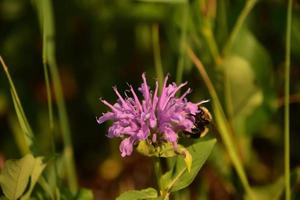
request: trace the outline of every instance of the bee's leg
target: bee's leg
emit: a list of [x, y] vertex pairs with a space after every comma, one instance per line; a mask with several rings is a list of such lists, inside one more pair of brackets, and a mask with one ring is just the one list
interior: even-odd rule
[[210, 128], [204, 127], [204, 129], [202, 133], [201, 132], [200, 137], [203, 137], [208, 133], [209, 129]]

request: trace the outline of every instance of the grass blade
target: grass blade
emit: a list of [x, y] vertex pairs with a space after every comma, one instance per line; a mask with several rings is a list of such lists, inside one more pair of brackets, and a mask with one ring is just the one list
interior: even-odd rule
[[23, 130], [24, 134], [24, 138], [26, 138], [26, 143], [28, 146], [28, 150], [33, 144], [33, 135], [32, 130], [29, 124], [26, 116], [22, 106], [21, 102], [19, 98], [13, 81], [10, 75], [8, 68], [5, 63], [2, 57], [0, 55], [0, 61], [2, 65], [9, 82], [11, 94], [13, 101], [14, 107], [16, 111], [17, 117], [22, 130]]

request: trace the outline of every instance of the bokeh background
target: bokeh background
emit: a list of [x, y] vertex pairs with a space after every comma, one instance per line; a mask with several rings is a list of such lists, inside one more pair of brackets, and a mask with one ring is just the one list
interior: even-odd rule
[[[258, 1], [244, 21], [229, 50], [225, 50], [232, 31], [247, 1], [241, 0], [178, 0], [144, 1], [122, 0], [52, 0], [56, 34], [54, 39], [56, 46], [56, 57], [66, 103], [71, 132], [78, 178], [80, 186], [92, 189], [97, 199], [113, 199], [121, 192], [130, 189], [139, 189], [154, 185], [152, 160], [136, 153], [132, 156], [124, 159], [120, 157], [118, 147], [120, 141], [106, 138], [106, 133], [109, 123], [98, 125], [95, 118], [108, 109], [98, 101], [101, 96], [111, 102], [117, 100], [111, 86], [117, 86], [121, 92], [128, 89], [127, 82], [137, 88], [141, 82], [141, 73], [146, 72], [149, 82], [153, 86], [157, 76], [155, 68], [155, 42], [153, 37], [158, 33], [161, 62], [164, 74], [170, 74], [170, 81], [188, 81], [188, 86], [194, 90], [189, 98], [193, 101], [211, 98], [203, 80], [185, 50], [185, 46], [191, 47], [203, 63], [216, 89], [234, 133], [233, 137], [251, 185], [256, 186], [270, 185], [283, 176], [283, 104], [286, 15], [287, 0], [270, 0]], [[34, 1], [24, 0], [0, 0], [0, 53], [8, 66], [28, 118], [37, 139], [40, 152], [49, 156], [50, 144], [49, 140], [47, 98], [42, 61], [42, 36]], [[242, 199], [243, 190], [225, 149], [217, 129], [213, 124], [208, 134], [218, 139], [218, 143], [208, 161], [190, 188], [182, 192], [180, 199]], [[290, 98], [291, 164], [292, 173], [300, 164], [300, 122], [300, 1], [294, 1], [293, 10], [291, 58], [291, 94]], [[0, 169], [5, 160], [20, 157], [20, 145], [16, 136], [21, 130], [17, 120], [9, 90], [9, 84], [1, 67], [0, 74]], [[64, 147], [59, 129], [57, 129], [55, 139], [57, 155], [61, 153]], [[299, 180], [293, 186], [299, 199]], [[230, 93], [226, 92], [225, 82], [229, 80]], [[55, 121], [57, 121], [57, 111], [54, 109]], [[211, 109], [209, 102], [206, 106]]]

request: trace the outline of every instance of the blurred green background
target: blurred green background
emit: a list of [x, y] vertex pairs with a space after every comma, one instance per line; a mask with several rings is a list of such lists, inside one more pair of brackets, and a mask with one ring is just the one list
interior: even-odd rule
[[[128, 89], [127, 82], [137, 88], [141, 82], [141, 74], [145, 71], [152, 87], [156, 78], [153, 37], [158, 30], [161, 62], [165, 74], [170, 74], [172, 81], [188, 81], [188, 86], [193, 89], [190, 99], [196, 102], [202, 99], [211, 99], [205, 84], [185, 50], [185, 46], [191, 47], [203, 63], [216, 89], [229, 122], [234, 133], [233, 137], [251, 186], [260, 186], [272, 184], [283, 175], [283, 101], [286, 12], [287, 3], [283, 0], [269, 0], [259, 1], [246, 17], [233, 41], [228, 42], [232, 31], [247, 1], [241, 0], [162, 0], [158, 1], [104, 0], [81, 0], [65, 1], [53, 0], [53, 6], [56, 34], [54, 39], [56, 46], [56, 56], [69, 118], [78, 177], [81, 186], [92, 188], [97, 199], [112, 199], [122, 191], [135, 188], [140, 189], [154, 184], [151, 160], [143, 157], [136, 153], [131, 157], [121, 160], [118, 149], [119, 141], [106, 138], [106, 132], [109, 124], [97, 125], [95, 118], [108, 109], [98, 101], [101, 96], [111, 102], [117, 100], [111, 87], [116, 85], [121, 92]], [[47, 100], [42, 60], [42, 36], [34, 1], [22, 0], [0, 0], [0, 53], [8, 66], [28, 118], [36, 137], [39, 151], [49, 156], [50, 143], [49, 138]], [[213, 124], [209, 135], [218, 138], [218, 143], [208, 162], [190, 188], [180, 193], [182, 199], [241, 199], [243, 194], [242, 187], [232, 166], [217, 129]], [[293, 10], [291, 60], [291, 94], [290, 98], [291, 164], [292, 173], [300, 164], [300, 122], [300, 1], [294, 1]], [[0, 169], [5, 159], [20, 157], [20, 146], [16, 137], [20, 129], [10, 95], [8, 81], [1, 68], [0, 79]], [[59, 155], [64, 149], [60, 130], [56, 127], [55, 136], [56, 150]], [[299, 180], [293, 186], [296, 191], [295, 198], [299, 197]], [[55, 107], [55, 122], [57, 122], [57, 112]], [[211, 109], [210, 104], [206, 106]]]

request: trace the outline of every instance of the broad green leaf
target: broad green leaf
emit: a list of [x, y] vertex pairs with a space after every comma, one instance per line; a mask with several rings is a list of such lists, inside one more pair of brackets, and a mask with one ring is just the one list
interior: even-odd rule
[[232, 51], [232, 55], [236, 55], [241, 57], [247, 61], [250, 65], [255, 75], [257, 82], [258, 85], [266, 90], [269, 90], [274, 78], [273, 79], [272, 68], [272, 64], [270, 56], [266, 50], [259, 42], [255, 37], [247, 28], [243, 28], [239, 33], [233, 45]]
[[175, 170], [173, 174], [172, 179], [164, 189], [170, 190], [170, 191], [174, 192], [184, 188], [191, 184], [194, 179], [205, 162], [210, 154], [216, 142], [216, 139], [211, 139], [209, 140], [201, 140], [198, 142], [192, 145], [187, 148], [191, 155], [193, 160], [190, 173], [188, 172], [186, 164], [184, 160], [181, 156], [178, 156], [176, 162], [175, 166]]
[[230, 113], [233, 118], [242, 116], [245, 117], [250, 115], [255, 109], [257, 107], [262, 104], [263, 99], [263, 95], [261, 90], [256, 84], [256, 79], [255, 74], [249, 62], [241, 57], [237, 56], [231, 56], [226, 58], [222, 64], [226, 74], [228, 87], [226, 88], [228, 96], [227, 103], [230, 108], [228, 108], [231, 113]]
[[29, 154], [18, 160], [10, 160], [6, 161], [6, 162], [0, 176], [0, 184], [2, 188], [4, 194], [8, 199], [13, 200], [18, 199], [24, 193], [27, 186], [29, 182], [30, 177], [35, 166], [35, 158], [30, 154]]
[[[239, 123], [238, 126], [242, 127], [248, 135], [250, 134], [257, 133], [260, 128], [261, 128], [261, 124], [265, 124], [268, 119], [273, 115], [272, 110], [271, 110], [273, 102], [276, 101], [276, 94], [274, 88], [274, 81], [275, 76], [272, 67], [272, 62], [271, 58], [269, 54], [263, 46], [248, 29], [244, 26], [239, 33], [233, 45], [231, 54], [239, 57], [243, 59], [249, 65], [254, 76], [254, 84], [257, 88], [257, 92], [253, 91], [253, 95], [249, 96], [245, 102], [247, 109], [251, 111], [252, 108], [252, 114], [249, 114], [246, 120], [246, 127]], [[255, 107], [255, 105], [251, 104], [256, 102], [258, 106], [258, 100], [262, 101], [260, 106]], [[240, 115], [239, 110], [234, 115]], [[227, 65], [230, 70], [231, 66]], [[244, 74], [239, 77], [243, 78]], [[244, 92], [241, 89], [240, 92]], [[250, 102], [250, 104], [246, 102]]]
[[153, 188], [146, 188], [148, 189], [138, 190], [133, 190], [122, 193], [118, 198], [117, 196], [117, 200], [133, 200], [150, 199], [154, 199], [158, 197], [157, 191]]
[[46, 164], [42, 162], [42, 157], [38, 157], [34, 159], [34, 164], [33, 169], [31, 173], [31, 178], [29, 190], [22, 196], [21, 200], [25, 200], [29, 199], [32, 192], [37, 182], [40, 177], [41, 173], [42, 173], [46, 166]]

